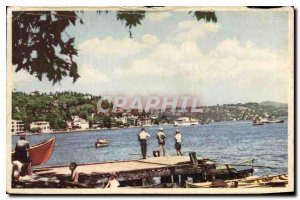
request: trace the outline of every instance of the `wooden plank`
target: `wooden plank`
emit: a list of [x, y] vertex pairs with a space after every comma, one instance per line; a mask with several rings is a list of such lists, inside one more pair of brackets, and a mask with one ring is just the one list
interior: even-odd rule
[[[176, 165], [177, 163], [181, 163], [186, 162], [190, 158], [179, 156], [172, 157], [160, 157], [150, 158], [142, 160], [137, 160], [122, 162], [115, 162], [101, 163], [85, 165], [78, 165], [77, 171], [82, 174], [94, 174], [117, 173], [121, 171], [132, 171], [139, 170], [154, 169]], [[51, 175], [62, 175], [71, 173], [68, 166], [59, 166], [61, 167], [44, 168], [40, 168], [34, 171], [36, 174], [44, 176]]]
[[[77, 170], [80, 176], [80, 182], [89, 185], [89, 186], [107, 182], [109, 177], [111, 173], [118, 173], [118, 181], [131, 181], [140, 180], [145, 178], [158, 177], [165, 177], [176, 176], [181, 175], [181, 179], [184, 179], [188, 176], [195, 176], [194, 178], [195, 180], [199, 178], [198, 175], [205, 172], [207, 176], [213, 177], [216, 175], [221, 174], [225, 175], [230, 173], [228, 169], [220, 170], [210, 169], [211, 164], [205, 164], [205, 163], [196, 165], [190, 161], [190, 157], [178, 156], [167, 157], [154, 157], [141, 160], [118, 161], [114, 162], [98, 163], [78, 165]], [[40, 168], [35, 170], [34, 173], [40, 176], [51, 177], [55, 177], [62, 181], [68, 181], [70, 177], [71, 173], [68, 166], [61, 166], [57, 167]], [[198, 174], [196, 178], [196, 174]]]

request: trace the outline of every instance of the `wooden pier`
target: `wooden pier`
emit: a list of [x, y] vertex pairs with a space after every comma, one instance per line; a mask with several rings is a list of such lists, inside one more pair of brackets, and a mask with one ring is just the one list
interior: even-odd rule
[[231, 168], [227, 165], [222, 169], [216, 169], [215, 163], [204, 159], [195, 160], [191, 157], [181, 156], [166, 156], [162, 157], [154, 157], [145, 159], [109, 162], [101, 163], [95, 163], [78, 165], [77, 170], [79, 174], [79, 184], [74, 184], [70, 183], [70, 173], [69, 166], [57, 166], [40, 168], [34, 169], [34, 174], [41, 180], [40, 176], [49, 182], [43, 184], [43, 181], [31, 180], [26, 182], [26, 187], [37, 187], [38, 184], [41, 187], [88, 187], [86, 188], [102, 187], [107, 182], [109, 177], [112, 173], [116, 173], [118, 176], [118, 180], [122, 186], [146, 186], [147, 180], [155, 177], [160, 178], [160, 183], [174, 183], [179, 186], [183, 187], [188, 177], [192, 178], [193, 182], [197, 182], [207, 180], [212, 180], [219, 176], [225, 176], [228, 178], [238, 178], [241, 176], [247, 176], [252, 172], [249, 166], [247, 169], [238, 173], [235, 169]]

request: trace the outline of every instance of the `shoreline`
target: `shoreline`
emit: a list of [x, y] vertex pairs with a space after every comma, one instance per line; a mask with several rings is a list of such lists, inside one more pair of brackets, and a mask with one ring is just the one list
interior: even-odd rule
[[[141, 128], [141, 126], [131, 126], [129, 127], [121, 127], [123, 128], [115, 127], [109, 128], [91, 129], [86, 129], [70, 130], [54, 131], [50, 132], [38, 133], [28, 133], [16, 134], [12, 134], [12, 136], [18, 136], [23, 135], [30, 136], [35, 135], [52, 134], [60, 134], [77, 133], [89, 131], [88, 132], [94, 131], [98, 131], [115, 130], [126, 129]], [[157, 127], [162, 125], [152, 125], [150, 126], [142, 126], [145, 127]], [[172, 124], [164, 124], [164, 126], [167, 125], [174, 125]]]
[[[131, 126], [127, 127], [121, 127], [123, 128], [115, 127], [109, 128], [91, 129], [86, 129], [68, 130], [54, 131], [50, 132], [38, 133], [29, 133], [15, 134], [10, 135], [12, 136], [18, 136], [23, 135], [27, 136], [48, 134], [62, 134], [75, 133], [88, 132], [99, 131], [114, 130], [131, 129], [136, 128], [140, 128], [143, 126]], [[152, 125], [144, 126], [142, 127], [148, 128], [162, 126], [174, 126], [174, 124], [162, 124], [158, 125]], [[244, 121], [252, 121], [250, 120], [240, 120], [238, 121], [229, 121], [211, 122], [210, 124], [220, 123], [225, 122], [232, 122], [234, 123]], [[201, 124], [197, 125], [195, 126], [204, 126]], [[283, 123], [286, 123], [286, 119], [285, 122]], [[206, 125], [208, 124], [203, 124]]]

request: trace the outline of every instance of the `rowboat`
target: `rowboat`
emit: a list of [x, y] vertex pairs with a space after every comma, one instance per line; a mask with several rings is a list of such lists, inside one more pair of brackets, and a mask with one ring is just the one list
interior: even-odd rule
[[101, 147], [107, 147], [109, 145], [110, 141], [109, 140], [101, 139], [99, 141], [98, 139], [95, 143], [95, 146], [96, 148]]
[[[29, 150], [30, 160], [31, 158], [31, 166], [40, 165], [48, 161], [52, 155], [55, 143], [55, 138], [52, 138], [50, 139], [37, 144], [31, 146]], [[14, 151], [12, 151], [12, 156], [14, 155]]]
[[95, 147], [97, 148], [102, 147], [106, 147], [110, 144], [106, 143], [95, 143]]
[[284, 123], [284, 120], [274, 120], [270, 121], [263, 122], [268, 124], [275, 123]]
[[186, 187], [189, 188], [217, 188], [215, 187], [224, 188], [246, 188], [267, 187], [284, 187], [288, 182], [288, 177], [287, 173], [283, 174], [282, 174], [270, 176], [264, 176], [260, 177], [252, 176], [241, 179], [225, 180], [217, 180], [210, 182], [197, 183], [193, 183], [189, 181], [186, 181]]

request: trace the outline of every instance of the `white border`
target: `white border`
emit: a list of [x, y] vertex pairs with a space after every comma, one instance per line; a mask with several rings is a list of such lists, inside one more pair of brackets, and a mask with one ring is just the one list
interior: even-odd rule
[[[131, 6], [156, 5], [173, 6], [181, 6], [179, 5], [188, 6], [196, 6], [194, 5], [202, 6], [239, 6], [252, 5], [265, 6], [269, 5], [276, 6], [281, 5], [290, 6], [294, 6], [298, 9], [298, 0], [288, 0], [290, 1], [282, 0], [265, 1], [257, 0], [238, 0], [222, 1], [212, 0], [204, 2], [203, 1], [191, 0], [182, 1], [178, 0], [170, 0], [166, 1], [158, 0], [145, 1], [123, 0], [113, 0], [115, 1], [107, 0], [96, 0], [92, 1], [86, 0], [85, 1], [79, 0], [68, 1], [54, 0], [49, 1], [31, 0], [23, 1], [25, 0], [2, 0], [0, 3], [1, 7], [0, 14], [0, 42], [1, 46], [0, 51], [0, 63], [2, 67], [0, 69], [0, 89], [1, 93], [0, 102], [1, 109], [0, 120], [0, 127], [2, 127], [2, 133], [0, 146], [2, 155], [7, 155], [3, 152], [5, 152], [6, 140], [4, 136], [6, 132], [4, 127], [6, 127], [6, 85], [6, 17], [6, 6], [124, 6], [122, 5]], [[5, 169], [6, 167], [5, 162], [1, 162], [1, 167], [0, 165], [2, 181], [0, 181], [1, 195], [1, 199], [8, 199], [11, 197], [6, 194], [6, 173]], [[73, 198], [71, 197], [59, 197], [59, 199], [68, 198]], [[34, 197], [28, 197], [27, 195], [26, 199], [31, 199]], [[296, 21], [297, 25], [299, 25], [299, 21]], [[297, 143], [298, 145], [299, 137], [298, 135]], [[155, 196], [154, 196], [151, 198], [160, 198]], [[299, 69], [297, 75], [299, 78]], [[298, 120], [294, 123], [298, 123], [299, 119]], [[171, 197], [176, 199], [177, 197]], [[285, 197], [279, 197], [282, 198], [287, 198]], [[259, 198], [255, 196], [254, 198]], [[294, 159], [297, 161], [297, 158]]]

